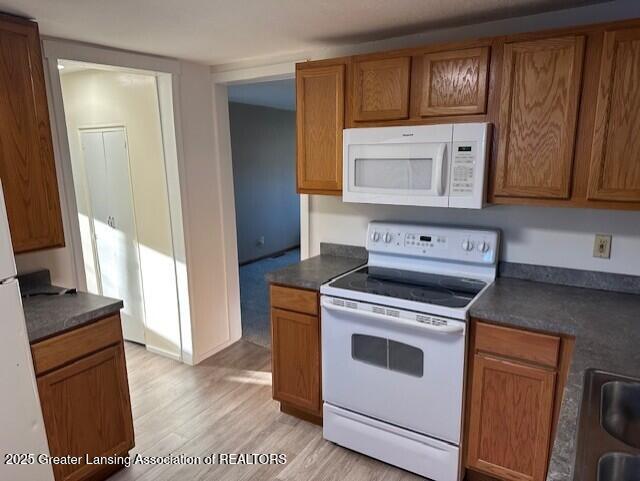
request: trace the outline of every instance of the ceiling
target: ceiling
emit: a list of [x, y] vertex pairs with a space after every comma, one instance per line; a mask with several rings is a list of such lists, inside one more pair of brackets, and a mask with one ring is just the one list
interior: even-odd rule
[[286, 110], [295, 110], [295, 79], [286, 79], [282, 80], [247, 84], [233, 85], [228, 88], [228, 93], [229, 101], [247, 104], [264, 106], [269, 107]]
[[33, 18], [39, 22], [41, 34], [152, 54], [186, 59], [212, 65], [288, 55], [334, 46], [382, 39], [420, 32], [433, 28], [474, 23], [602, 2], [602, 0], [280, 0], [0, 0], [0, 10]]

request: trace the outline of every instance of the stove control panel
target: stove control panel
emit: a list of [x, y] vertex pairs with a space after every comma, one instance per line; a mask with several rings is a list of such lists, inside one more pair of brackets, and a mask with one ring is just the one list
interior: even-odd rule
[[430, 258], [446, 261], [475, 263], [480, 264], [495, 264], [497, 260], [497, 254], [499, 246], [499, 235], [498, 231], [486, 229], [478, 229], [380, 222], [371, 222], [368, 229], [367, 250], [371, 253], [381, 253], [402, 255], [411, 257]]

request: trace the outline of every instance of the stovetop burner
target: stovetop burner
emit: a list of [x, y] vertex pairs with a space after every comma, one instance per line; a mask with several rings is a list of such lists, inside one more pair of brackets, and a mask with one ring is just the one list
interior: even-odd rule
[[394, 269], [370, 266], [366, 266], [332, 282], [329, 286], [377, 295], [454, 308], [462, 308], [468, 305], [473, 299], [487, 284], [482, 281], [473, 279]]

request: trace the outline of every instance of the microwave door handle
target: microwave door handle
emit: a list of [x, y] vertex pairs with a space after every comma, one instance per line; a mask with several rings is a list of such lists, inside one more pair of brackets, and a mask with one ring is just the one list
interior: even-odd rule
[[435, 192], [439, 196], [444, 196], [444, 178], [445, 176], [444, 167], [446, 151], [446, 143], [439, 144], [438, 151], [436, 157], [436, 168], [434, 177], [436, 184]]
[[355, 316], [380, 319], [397, 324], [403, 324], [421, 328], [425, 330], [439, 332], [449, 334], [453, 334], [458, 333], [464, 330], [464, 326], [460, 325], [435, 326], [419, 322], [415, 322], [392, 316], [366, 311], [362, 311], [346, 307], [338, 306], [325, 299], [321, 300], [321, 306], [329, 311], [344, 312]]

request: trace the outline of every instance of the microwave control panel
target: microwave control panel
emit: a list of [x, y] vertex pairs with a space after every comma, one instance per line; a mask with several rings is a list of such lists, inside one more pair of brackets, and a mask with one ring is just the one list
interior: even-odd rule
[[461, 196], [469, 196], [473, 195], [474, 187], [475, 165], [477, 153], [477, 142], [455, 142], [453, 146], [451, 176], [451, 188], [450, 195]]

